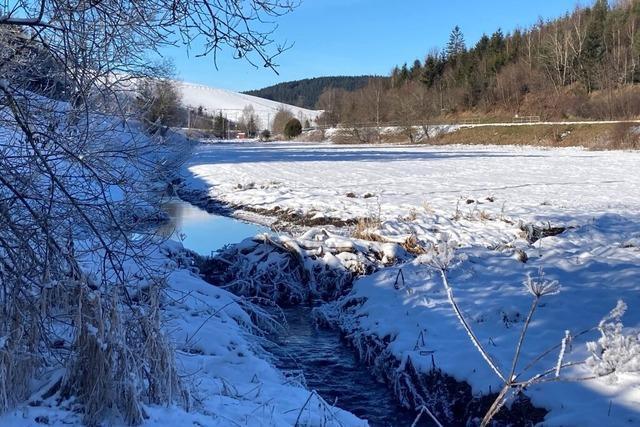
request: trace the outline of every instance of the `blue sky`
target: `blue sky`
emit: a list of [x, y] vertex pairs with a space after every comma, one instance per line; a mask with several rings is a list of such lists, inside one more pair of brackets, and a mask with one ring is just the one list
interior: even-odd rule
[[483, 33], [491, 33], [500, 27], [506, 32], [515, 28], [530, 26], [540, 18], [549, 19], [562, 15], [579, 4], [591, 4], [591, 0], [394, 0], [302, 0], [302, 4], [292, 13], [279, 19], [279, 28], [274, 36], [279, 42], [294, 42], [295, 46], [277, 60], [279, 75], [268, 69], [253, 67], [245, 61], [231, 59], [231, 52], [222, 52], [218, 59], [219, 70], [215, 69], [212, 58], [196, 58], [197, 51], [193, 51], [189, 57], [185, 48], [166, 49], [165, 56], [173, 58], [179, 79], [237, 91], [260, 88], [281, 82], [313, 77], [335, 75], [388, 74], [394, 65], [421, 59], [433, 47], [441, 48], [446, 42], [452, 27], [460, 25], [469, 46], [474, 44]]

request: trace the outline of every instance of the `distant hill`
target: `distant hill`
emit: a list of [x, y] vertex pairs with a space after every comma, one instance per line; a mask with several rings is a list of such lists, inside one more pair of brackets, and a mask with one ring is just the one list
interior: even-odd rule
[[242, 114], [244, 108], [248, 106], [253, 107], [255, 113], [259, 118], [261, 127], [271, 127], [271, 122], [278, 110], [284, 108], [290, 111], [302, 120], [308, 120], [313, 122], [321, 112], [302, 108], [249, 95], [187, 82], [177, 81], [176, 86], [181, 96], [181, 100], [184, 106], [194, 109], [202, 107], [208, 115], [215, 115], [221, 112], [230, 120], [237, 121]]
[[309, 109], [314, 109], [320, 96], [325, 89], [329, 88], [344, 89], [348, 91], [352, 91], [357, 90], [363, 87], [372, 79], [384, 79], [385, 77], [365, 75], [366, 76], [341, 76], [321, 77], [281, 83], [276, 85], [261, 89], [244, 92], [246, 94], [268, 99]]

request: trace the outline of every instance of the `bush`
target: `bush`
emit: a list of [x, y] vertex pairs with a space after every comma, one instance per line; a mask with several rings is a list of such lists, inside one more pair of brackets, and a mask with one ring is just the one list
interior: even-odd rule
[[615, 149], [635, 149], [640, 148], [640, 133], [638, 132], [638, 128], [633, 122], [623, 122], [613, 125], [609, 133], [609, 141], [608, 148]]
[[260, 140], [263, 141], [268, 141], [271, 137], [271, 133], [267, 128], [260, 133]]
[[271, 129], [274, 134], [279, 134], [283, 133], [287, 123], [294, 118], [293, 114], [290, 111], [283, 107], [283, 108], [279, 109], [274, 118], [272, 124]]
[[284, 134], [286, 138], [290, 139], [294, 138], [298, 136], [302, 133], [302, 125], [300, 121], [295, 118], [291, 118], [286, 124], [284, 130]]

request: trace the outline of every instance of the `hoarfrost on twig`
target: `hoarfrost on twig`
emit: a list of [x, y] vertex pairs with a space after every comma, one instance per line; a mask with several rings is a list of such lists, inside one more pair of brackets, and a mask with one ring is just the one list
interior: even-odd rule
[[544, 272], [540, 268], [539, 273], [537, 278], [534, 278], [528, 275], [526, 281], [525, 279], [524, 285], [528, 292], [537, 298], [541, 298], [542, 296], [551, 295], [559, 293], [560, 289], [560, 285], [558, 281], [554, 280], [548, 280], [544, 279]]

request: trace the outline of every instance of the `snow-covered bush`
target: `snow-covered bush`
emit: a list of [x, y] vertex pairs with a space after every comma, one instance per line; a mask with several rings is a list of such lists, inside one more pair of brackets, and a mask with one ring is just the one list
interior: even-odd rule
[[[265, 298], [270, 301], [287, 304], [295, 304], [308, 301], [314, 298], [332, 299], [346, 291], [354, 276], [371, 264], [364, 256], [350, 253], [333, 253], [325, 248], [317, 252], [301, 246], [301, 242], [283, 236], [273, 237], [262, 235], [245, 241], [224, 251], [208, 263], [203, 272], [210, 281], [223, 285], [238, 295]], [[320, 241], [313, 241], [314, 250], [323, 247]], [[305, 244], [311, 245], [312, 241]]]
[[587, 342], [587, 347], [591, 354], [587, 360], [587, 364], [596, 376], [605, 376], [612, 375], [615, 380], [615, 373], [636, 372], [640, 372], [640, 336], [637, 331], [625, 334], [622, 319], [627, 309], [627, 305], [622, 301], [618, 301], [617, 305], [600, 323], [598, 327], [601, 337], [596, 341]]
[[345, 238], [314, 227], [298, 238], [282, 236], [259, 235], [227, 248], [212, 259], [205, 261], [202, 272], [210, 282], [224, 286], [238, 295], [263, 298], [268, 300], [286, 304], [295, 304], [315, 299], [334, 300], [349, 290], [355, 277], [370, 273], [383, 266], [392, 264], [407, 255], [399, 244], [375, 242]]

